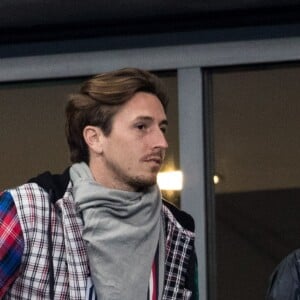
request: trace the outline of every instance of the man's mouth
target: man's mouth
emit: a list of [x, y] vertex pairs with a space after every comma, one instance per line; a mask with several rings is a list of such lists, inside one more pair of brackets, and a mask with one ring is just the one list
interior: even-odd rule
[[162, 164], [162, 159], [159, 157], [152, 157], [154, 158], [150, 158], [145, 161], [149, 162], [153, 162], [160, 165]]
[[145, 162], [153, 162], [159, 165], [161, 165], [163, 163], [163, 159], [161, 154], [156, 154], [154, 155], [153, 154], [145, 156], [142, 160]]

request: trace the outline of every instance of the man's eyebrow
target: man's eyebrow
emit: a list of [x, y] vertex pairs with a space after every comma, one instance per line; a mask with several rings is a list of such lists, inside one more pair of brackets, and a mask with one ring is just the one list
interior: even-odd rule
[[[153, 121], [153, 118], [149, 116], [139, 116], [134, 120], [139, 121]], [[163, 119], [160, 123], [160, 125], [168, 125], [168, 121], [167, 119]]]
[[165, 119], [159, 123], [162, 125], [166, 125], [167, 127], [168, 123], [168, 121], [169, 120]]
[[137, 116], [135, 120], [148, 121], [148, 120], [151, 121], [153, 120], [153, 118], [149, 116], [138, 116], [138, 118]]

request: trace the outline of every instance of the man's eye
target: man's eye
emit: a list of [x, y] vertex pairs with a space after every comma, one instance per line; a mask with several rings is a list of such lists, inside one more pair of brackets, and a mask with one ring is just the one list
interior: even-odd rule
[[167, 127], [161, 127], [161, 131], [165, 134], [167, 133]]
[[146, 125], [144, 124], [137, 124], [136, 126], [139, 130], [143, 130], [146, 129]]

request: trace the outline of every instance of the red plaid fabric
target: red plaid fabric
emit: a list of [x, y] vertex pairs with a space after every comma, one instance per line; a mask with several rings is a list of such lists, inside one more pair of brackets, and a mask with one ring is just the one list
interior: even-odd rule
[[[57, 201], [54, 206], [49, 207], [49, 198], [47, 193], [36, 184], [27, 184], [9, 191], [13, 198], [16, 206], [21, 225], [25, 243], [21, 266], [22, 271], [6, 294], [4, 299], [31, 299], [40, 300], [49, 299], [49, 267], [48, 234], [52, 234], [52, 259], [54, 270], [54, 299], [68, 299], [81, 300], [86, 299], [87, 287], [89, 275], [89, 271], [87, 257], [84, 243], [81, 237], [82, 223], [81, 219], [77, 216], [72, 196], [68, 189], [64, 198]], [[50, 208], [52, 211], [52, 232], [48, 233], [49, 214]]]
[[24, 248], [24, 242], [22, 234], [21, 227], [17, 214], [16, 208], [14, 205], [13, 199], [10, 194], [6, 192], [0, 194], [0, 300], [2, 298], [13, 281], [17, 278], [20, 265]]

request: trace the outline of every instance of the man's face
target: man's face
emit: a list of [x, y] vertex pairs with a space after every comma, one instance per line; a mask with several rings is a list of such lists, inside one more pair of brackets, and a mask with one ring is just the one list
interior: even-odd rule
[[103, 150], [102, 157], [104, 164], [104, 171], [107, 179], [111, 180], [111, 187], [119, 189], [132, 190], [136, 191], [144, 187], [150, 186], [156, 183], [156, 177], [165, 156], [165, 152], [168, 146], [165, 136], [165, 132], [167, 128], [167, 119], [162, 105], [158, 98], [153, 94], [142, 92], [137, 92], [135, 96], [122, 106], [113, 119], [112, 131], [109, 136], [103, 137]]

